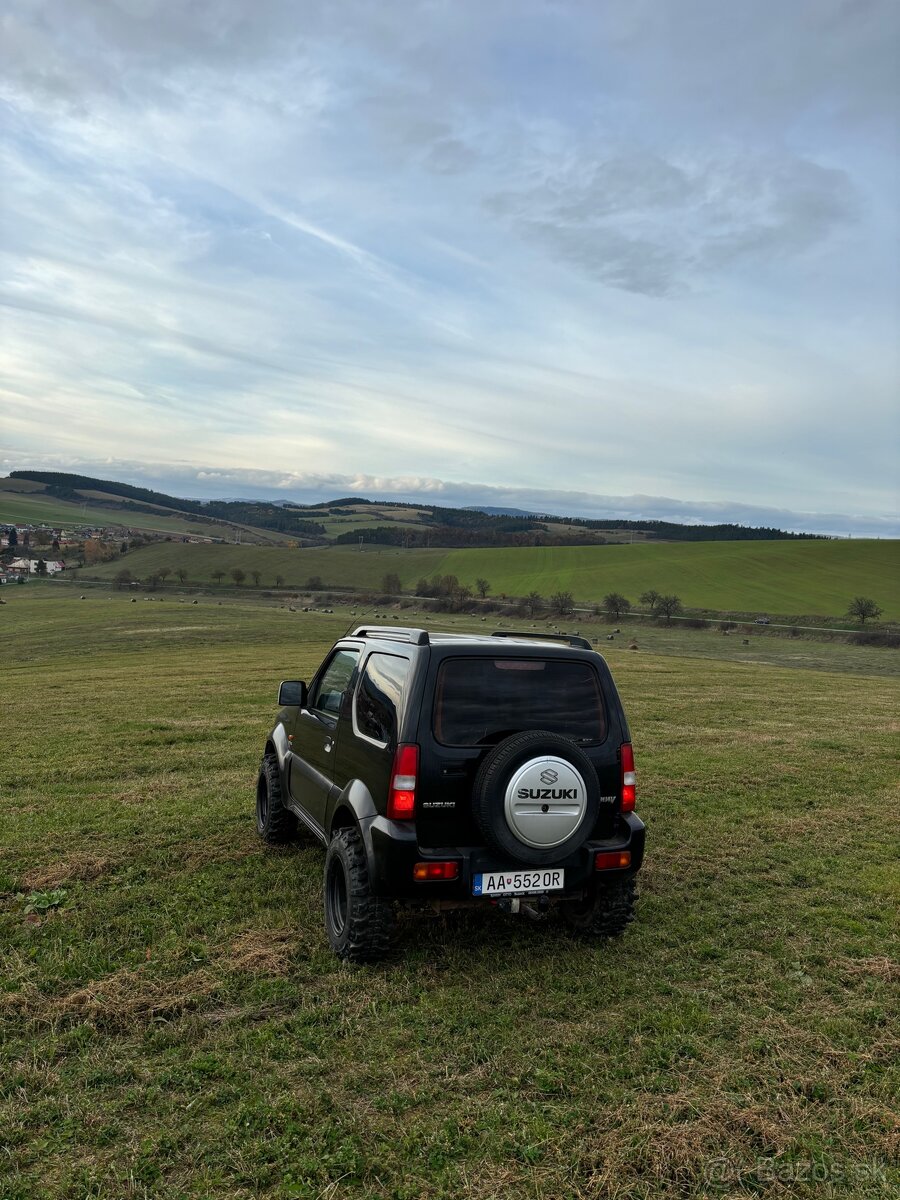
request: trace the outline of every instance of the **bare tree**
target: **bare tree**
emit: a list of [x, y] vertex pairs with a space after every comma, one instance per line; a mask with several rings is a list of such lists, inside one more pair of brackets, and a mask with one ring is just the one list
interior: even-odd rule
[[127, 567], [117, 572], [114, 578], [114, 584], [117, 590], [121, 590], [128, 587], [132, 581], [132, 573]]
[[524, 603], [528, 611], [530, 616], [534, 616], [543, 608], [544, 602], [543, 598], [537, 591], [533, 591], [525, 597]]
[[381, 582], [381, 590], [386, 595], [400, 595], [402, 588], [402, 584], [399, 575], [395, 572], [389, 572], [384, 575]]
[[655, 614], [658, 603], [661, 597], [659, 592], [654, 589], [649, 589], [641, 594], [639, 598], [640, 603], [648, 607], [651, 614]]
[[275, 578], [275, 586], [279, 588], [284, 587], [285, 580], [283, 576], [279, 574]]
[[487, 596], [491, 589], [491, 584], [486, 578], [478, 577], [475, 581], [475, 587], [477, 592], [481, 599], [485, 599]]
[[230, 575], [236, 586], [240, 587], [246, 578], [246, 574], [242, 568], [235, 568], [231, 570]]
[[181, 584], [185, 583], [188, 577], [188, 571], [183, 567], [181, 567], [176, 570], [176, 574], [178, 579]]
[[258, 587], [260, 583], [261, 576], [261, 572], [258, 570], [252, 570], [250, 573], [253, 580], [254, 586]]
[[682, 610], [682, 603], [680, 599], [677, 595], [662, 595], [658, 598], [655, 611], [665, 616], [668, 624], [673, 616], [679, 614]]
[[172, 572], [172, 568], [167, 566], [159, 567], [156, 573], [161, 581], [164, 582]]
[[866, 597], [858, 596], [853, 599], [848, 609], [848, 616], [857, 618], [863, 626], [868, 618], [875, 619], [882, 614], [882, 610], [873, 599]]
[[559, 616], [565, 616], [572, 612], [574, 607], [574, 599], [572, 593], [560, 591], [550, 596], [550, 606], [553, 613]]
[[216, 583], [221, 583], [221, 582], [225, 575], [225, 571], [222, 569], [216, 569], [211, 572], [211, 576]]
[[451, 602], [454, 608], [459, 609], [472, 597], [472, 589], [466, 584], [457, 583], [450, 595]]
[[603, 600], [603, 607], [610, 616], [618, 619], [622, 613], [630, 611], [631, 603], [624, 595], [616, 592], [611, 592], [606, 595]]

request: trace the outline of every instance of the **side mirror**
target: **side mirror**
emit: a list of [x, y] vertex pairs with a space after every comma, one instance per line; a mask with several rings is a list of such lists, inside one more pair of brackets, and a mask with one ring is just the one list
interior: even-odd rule
[[305, 707], [307, 700], [307, 687], [304, 681], [282, 681], [279, 687], [278, 698], [278, 706], [283, 707]]

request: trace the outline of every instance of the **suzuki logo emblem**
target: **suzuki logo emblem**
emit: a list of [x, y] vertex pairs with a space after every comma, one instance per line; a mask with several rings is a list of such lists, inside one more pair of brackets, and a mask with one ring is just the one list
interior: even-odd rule
[[540, 774], [540, 781], [546, 785], [551, 785], [557, 782], [559, 777], [558, 772], [551, 768], [545, 768]]

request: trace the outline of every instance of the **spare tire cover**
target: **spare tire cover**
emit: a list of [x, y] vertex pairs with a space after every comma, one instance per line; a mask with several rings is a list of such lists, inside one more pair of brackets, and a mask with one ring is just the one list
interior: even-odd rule
[[535, 730], [513, 735], [498, 744], [484, 759], [474, 782], [472, 804], [474, 818], [487, 844], [499, 854], [533, 866], [561, 860], [579, 848], [593, 830], [599, 811], [599, 783], [591, 760], [574, 741], [554, 732]]

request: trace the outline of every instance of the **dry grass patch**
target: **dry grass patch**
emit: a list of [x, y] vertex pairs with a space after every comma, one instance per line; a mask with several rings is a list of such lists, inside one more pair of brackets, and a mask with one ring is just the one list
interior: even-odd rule
[[21, 1014], [40, 1023], [49, 1023], [70, 1018], [92, 1021], [98, 1025], [117, 1030], [128, 1028], [138, 1021], [160, 1017], [170, 1018], [195, 1008], [200, 1001], [215, 990], [218, 981], [208, 971], [199, 970], [170, 979], [153, 979], [145, 968], [123, 968], [99, 980], [94, 980], [62, 996], [48, 996], [32, 988], [0, 997], [0, 1010]]
[[115, 868], [120, 861], [110, 856], [85, 851], [70, 854], [55, 863], [30, 869], [21, 878], [21, 890], [34, 891], [55, 888], [67, 882], [77, 881], [84, 882], [93, 880]]
[[289, 929], [270, 929], [266, 930], [248, 930], [235, 939], [222, 964], [231, 970], [274, 976], [286, 975], [290, 969], [291, 961], [297, 949], [297, 932]]
[[881, 979], [890, 982], [900, 979], [900, 963], [890, 957], [871, 957], [873, 958], [853, 959], [844, 958], [835, 961], [834, 965], [845, 975], [854, 976], [867, 976]]
[[153, 979], [143, 968], [124, 968], [101, 980], [93, 981], [63, 997], [50, 1002], [49, 1008], [52, 1016], [92, 1018], [104, 1024], [116, 1026], [129, 1025], [139, 1019], [174, 1016], [194, 1008], [201, 999], [215, 990], [218, 981], [208, 971], [199, 970], [168, 980]]

